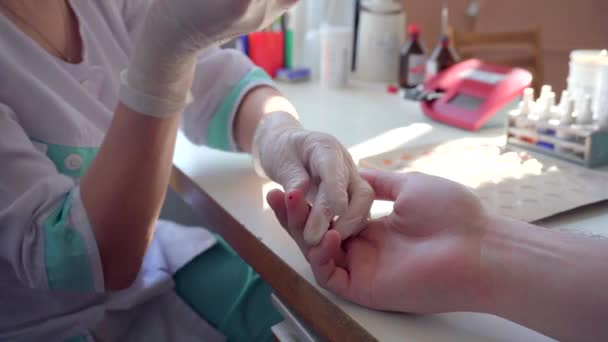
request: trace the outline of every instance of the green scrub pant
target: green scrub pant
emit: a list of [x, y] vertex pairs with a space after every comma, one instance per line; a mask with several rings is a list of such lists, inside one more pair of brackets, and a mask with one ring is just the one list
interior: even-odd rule
[[243, 261], [236, 253], [221, 237], [217, 236], [218, 243], [208, 250], [198, 256], [177, 272], [174, 277], [176, 293], [198, 314], [227, 337], [229, 341], [273, 341], [270, 328], [282, 320], [281, 316], [271, 304], [271, 289], [250, 266]]

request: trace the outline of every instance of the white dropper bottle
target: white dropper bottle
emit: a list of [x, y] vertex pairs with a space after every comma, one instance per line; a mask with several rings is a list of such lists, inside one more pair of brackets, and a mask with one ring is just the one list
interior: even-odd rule
[[520, 102], [519, 115], [526, 116], [530, 115], [533, 112], [534, 108], [534, 89], [532, 88], [527, 88], [525, 89], [524, 89], [522, 101]]
[[563, 90], [561, 94], [559, 105], [558, 105], [560, 113], [566, 110], [569, 104], [568, 104], [570, 99], [569, 92], [568, 90]]
[[575, 100], [571, 98], [567, 98], [565, 101], [561, 101], [560, 106], [560, 116], [561, 114], [560, 121], [560, 125], [570, 125], [574, 123], [575, 119], [573, 115], [574, 114], [575, 106]]
[[543, 102], [544, 104], [544, 98], [545, 100], [546, 96], [552, 92], [552, 88], [551, 85], [543, 85], [541, 88], [541, 90], [539, 96], [537, 100], [537, 104], [541, 105], [541, 107]]
[[539, 112], [539, 119], [542, 120], [547, 121], [553, 118], [554, 109], [555, 105], [555, 92], [549, 92], [549, 93], [540, 99], [539, 98], [540, 103], [538, 108]]

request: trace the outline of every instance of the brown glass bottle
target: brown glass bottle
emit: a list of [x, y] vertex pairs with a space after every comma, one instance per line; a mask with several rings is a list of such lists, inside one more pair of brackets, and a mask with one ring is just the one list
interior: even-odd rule
[[414, 24], [408, 25], [408, 40], [402, 48], [400, 54], [399, 84], [403, 88], [414, 88], [424, 82], [425, 74], [426, 52], [424, 47], [420, 42], [420, 31], [418, 26]]
[[455, 51], [451, 47], [449, 36], [442, 34], [438, 43], [428, 60], [426, 67], [426, 77], [427, 79], [441, 72], [455, 64], [459, 61], [459, 58]]

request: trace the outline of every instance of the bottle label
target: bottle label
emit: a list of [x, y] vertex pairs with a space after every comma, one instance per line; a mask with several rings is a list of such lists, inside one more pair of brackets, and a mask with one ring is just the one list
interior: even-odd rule
[[426, 64], [426, 78], [427, 80], [436, 75], [438, 71], [438, 64], [437, 62], [433, 60], [429, 60]]
[[425, 70], [425, 64], [426, 60], [424, 55], [420, 54], [410, 54], [408, 61], [408, 75], [407, 80], [408, 86], [416, 86], [424, 82]]

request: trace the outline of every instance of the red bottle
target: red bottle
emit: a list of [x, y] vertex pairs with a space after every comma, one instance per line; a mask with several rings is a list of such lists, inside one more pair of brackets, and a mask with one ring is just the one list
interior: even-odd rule
[[425, 79], [425, 74], [426, 52], [424, 47], [420, 42], [420, 28], [415, 24], [408, 25], [408, 40], [400, 51], [400, 59], [399, 83], [402, 88], [414, 88], [423, 83]]

